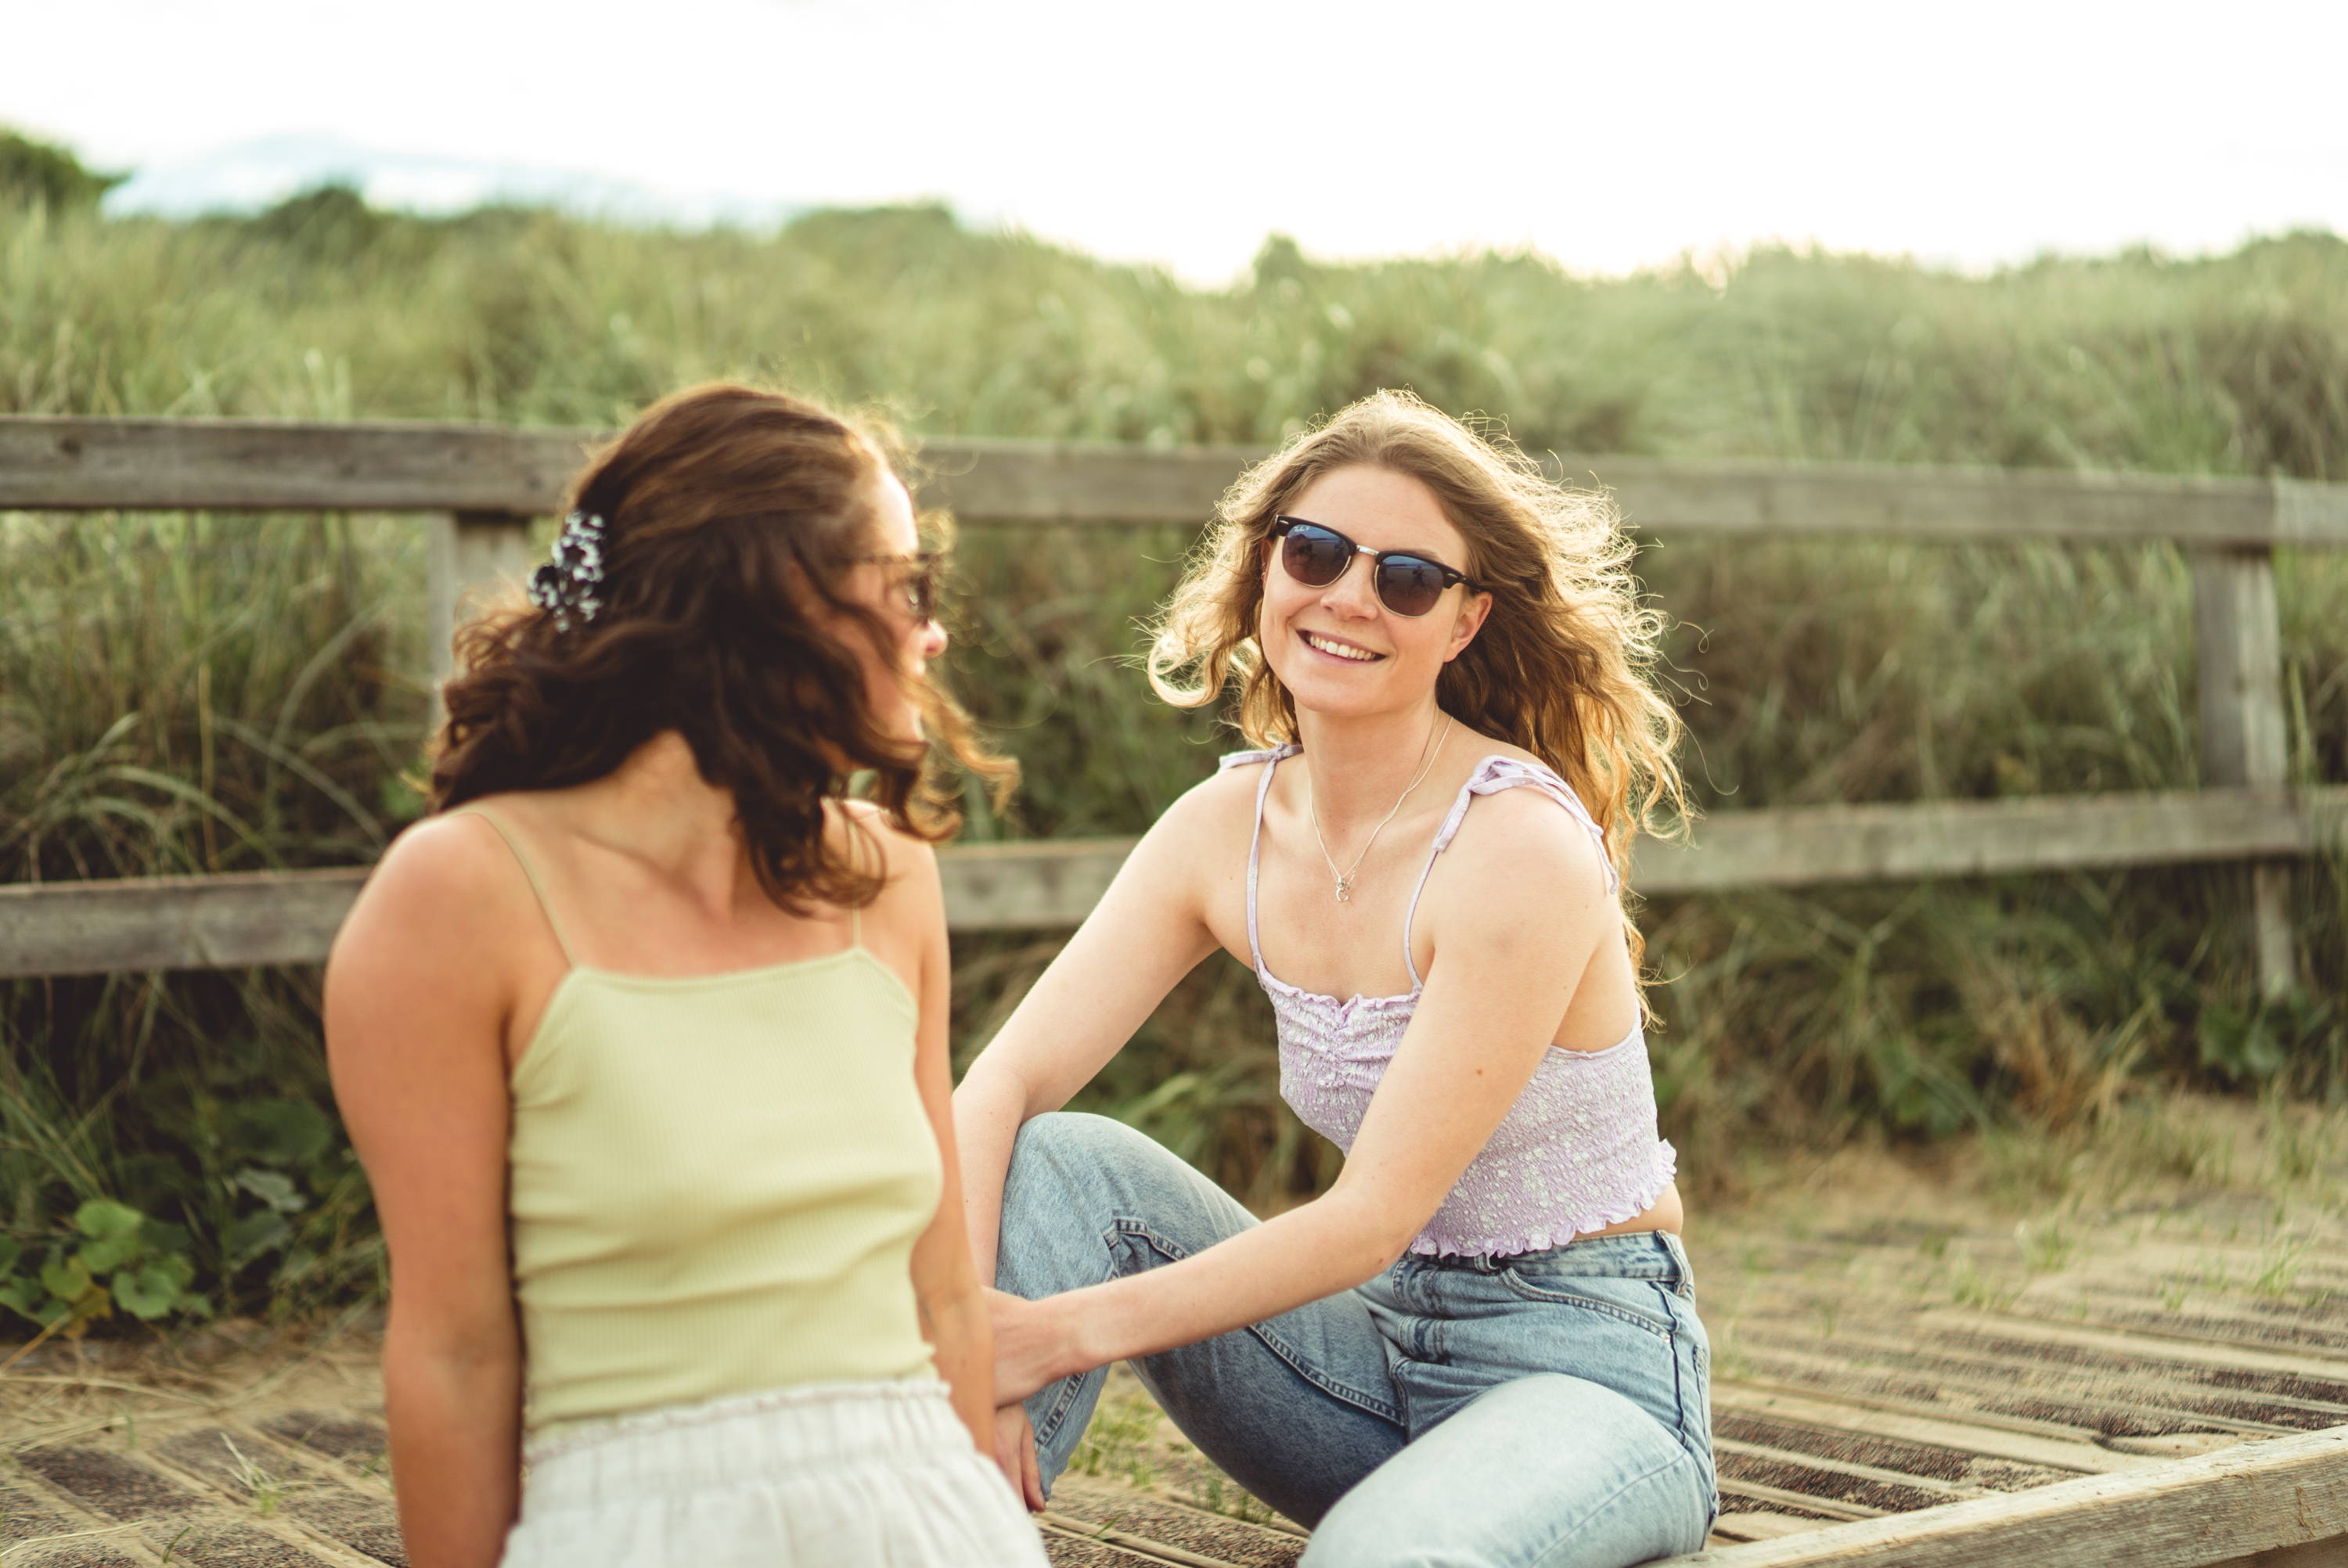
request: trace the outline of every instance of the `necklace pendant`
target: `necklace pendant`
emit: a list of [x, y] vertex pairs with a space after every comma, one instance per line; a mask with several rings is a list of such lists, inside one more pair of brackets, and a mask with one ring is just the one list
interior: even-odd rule
[[1334, 900], [1341, 903], [1350, 901], [1353, 878], [1350, 875], [1341, 875], [1335, 879]]

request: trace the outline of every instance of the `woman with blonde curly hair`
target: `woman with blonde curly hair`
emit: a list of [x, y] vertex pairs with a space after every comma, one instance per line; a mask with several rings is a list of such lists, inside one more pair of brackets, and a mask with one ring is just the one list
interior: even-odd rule
[[[1621, 889], [1633, 833], [1678, 795], [1673, 712], [1644, 678], [1659, 630], [1627, 573], [1628, 545], [1611, 507], [1551, 485], [1525, 457], [1400, 393], [1378, 393], [1291, 442], [1236, 484], [1158, 627], [1149, 673], [1168, 701], [1201, 706], [1236, 686], [1237, 723], [1251, 743], [1159, 819], [1096, 910], [970, 1070], [954, 1099], [971, 1239], [994, 1310], [1001, 1446], [1037, 1507], [1086, 1425], [1109, 1362], [1126, 1359], [1191, 1440], [1258, 1498], [1316, 1529], [1305, 1561], [1345, 1568], [1402, 1563], [1618, 1566], [1700, 1547], [1715, 1510], [1704, 1331], [1695, 1313], [1671, 1146], [1661, 1140], [1643, 1034], [1638, 941]], [[1252, 967], [1276, 1013], [1282, 1097], [1348, 1156], [1330, 1192], [1263, 1223], [1161, 1147], [1117, 1122], [1060, 1112], [1189, 969], [1219, 948]]]
[[797, 398], [722, 384], [684, 392], [650, 408], [577, 477], [572, 515], [527, 603], [504, 607], [464, 630], [431, 780], [432, 815], [399, 837], [369, 880], [334, 948], [324, 986], [327, 1041], [337, 1098], [373, 1185], [389, 1252], [392, 1292], [383, 1358], [392, 1458], [408, 1560], [417, 1568], [1043, 1568], [1040, 1540], [994, 1463], [988, 1317], [961, 1229], [948, 1099], [946, 934], [933, 845], [956, 825], [931, 764], [942, 751], [978, 773], [1007, 777], [923, 672], [943, 645], [909, 496], [876, 435]]

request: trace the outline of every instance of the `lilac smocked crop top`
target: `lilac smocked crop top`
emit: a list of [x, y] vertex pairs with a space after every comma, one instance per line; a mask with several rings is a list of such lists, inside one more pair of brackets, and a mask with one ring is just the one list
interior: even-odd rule
[[[1642, 1214], [1661, 1197], [1675, 1175], [1675, 1152], [1658, 1136], [1656, 1102], [1643, 1030], [1636, 1023], [1625, 1040], [1597, 1052], [1550, 1049], [1507, 1115], [1408, 1249], [1416, 1255], [1506, 1255], [1551, 1247]], [[1591, 834], [1604, 858], [1604, 835], [1569, 784], [1546, 767], [1496, 754], [1478, 764], [1439, 827], [1404, 923], [1404, 957], [1414, 985], [1407, 994], [1345, 1000], [1293, 987], [1268, 971], [1258, 941], [1257, 887], [1263, 804], [1278, 762], [1302, 749], [1293, 745], [1224, 755], [1221, 767], [1263, 763], [1247, 877], [1247, 928], [1255, 972], [1276, 1010], [1282, 1097], [1304, 1123], [1347, 1153], [1424, 989], [1408, 943], [1411, 920], [1435, 860], [1452, 841], [1473, 798], [1518, 786], [1535, 787], [1569, 811]], [[1609, 891], [1619, 882], [1608, 862]]]

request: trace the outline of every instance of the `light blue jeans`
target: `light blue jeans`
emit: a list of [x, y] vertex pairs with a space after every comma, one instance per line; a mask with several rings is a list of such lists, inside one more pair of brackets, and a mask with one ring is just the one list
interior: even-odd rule
[[[1254, 1496], [1315, 1530], [1303, 1562], [1335, 1568], [1616, 1568], [1702, 1547], [1717, 1506], [1709, 1422], [1707, 1338], [1694, 1310], [1687, 1258], [1677, 1238], [1662, 1232], [1602, 1237], [1510, 1257], [1406, 1257], [1370, 1282], [1250, 1327], [1132, 1362], [1138, 1377], [1188, 1439]], [[1146, 1270], [1200, 1251], [1257, 1223], [1233, 1198], [1143, 1134], [1104, 1117], [1059, 1112], [1033, 1119], [1020, 1132], [1004, 1191], [997, 1286], [1034, 1299]], [[1105, 1368], [1045, 1387], [1027, 1400], [1047, 1487], [1066, 1466], [1105, 1382]]]

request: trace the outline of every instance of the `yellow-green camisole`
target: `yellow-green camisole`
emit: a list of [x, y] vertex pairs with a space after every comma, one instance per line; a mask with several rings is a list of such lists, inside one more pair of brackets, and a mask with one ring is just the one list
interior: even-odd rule
[[[937, 1211], [942, 1186], [939, 1149], [913, 1079], [917, 1005], [900, 979], [861, 945], [860, 921], [847, 948], [824, 958], [684, 979], [635, 976], [571, 964], [511, 1076], [509, 1208], [512, 1267], [525, 1343], [526, 1425], [535, 1434], [563, 1424], [795, 1385], [934, 1376], [911, 1282], [911, 1248]], [[531, 885], [567, 961], [572, 956], [543, 886], [511, 833], [487, 811], [467, 806], [500, 834]]]

